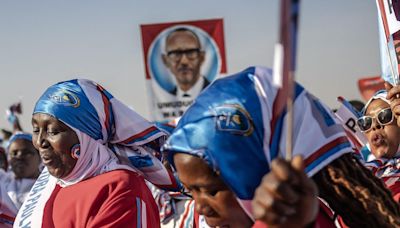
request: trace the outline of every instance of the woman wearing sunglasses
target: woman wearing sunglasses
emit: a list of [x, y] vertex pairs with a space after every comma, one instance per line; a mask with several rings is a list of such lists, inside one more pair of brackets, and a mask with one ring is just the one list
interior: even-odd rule
[[400, 141], [400, 129], [397, 125], [393, 114], [390, 105], [390, 101], [386, 97], [388, 92], [381, 90], [376, 93], [366, 104], [362, 111], [364, 115], [357, 121], [359, 127], [364, 133], [367, 137], [369, 144], [369, 148], [372, 154], [378, 159], [383, 158], [391, 158], [397, 154]]
[[398, 203], [400, 200], [400, 183], [399, 179], [400, 175], [400, 128], [397, 124], [398, 120], [390, 107], [394, 100], [394, 95], [393, 91], [389, 90], [391, 96], [388, 96], [388, 91], [382, 90], [376, 93], [366, 104], [362, 112], [364, 114], [357, 122], [359, 127], [365, 134], [368, 140], [368, 147], [375, 159], [369, 162], [365, 163], [365, 166], [373, 172], [378, 177], [382, 180], [391, 191], [394, 198]]
[[[341, 126], [332, 116], [328, 108], [298, 84], [295, 85], [296, 91], [294, 100], [293, 152], [294, 158], [290, 164], [278, 158], [284, 157], [286, 153], [286, 113], [275, 114], [279, 88], [273, 84], [272, 70], [261, 67], [250, 67], [242, 72], [216, 80], [198, 96], [193, 104], [185, 113], [163, 147], [168, 156], [170, 163], [175, 167], [181, 182], [193, 196], [195, 212], [199, 215], [195, 224], [216, 227], [248, 227], [259, 225], [253, 222], [258, 219], [273, 227], [305, 227], [312, 226], [314, 222], [323, 227], [317, 217], [319, 208], [316, 195], [324, 199], [349, 227], [400, 227], [399, 206], [391, 197], [390, 193], [377, 178], [367, 171], [351, 154], [351, 147]], [[304, 163], [295, 155], [302, 155]], [[329, 222], [333, 222], [334, 218], [328, 217]], [[314, 184], [319, 188], [317, 194]]]

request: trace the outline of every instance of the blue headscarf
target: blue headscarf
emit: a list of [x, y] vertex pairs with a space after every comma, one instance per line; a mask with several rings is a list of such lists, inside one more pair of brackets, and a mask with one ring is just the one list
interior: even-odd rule
[[11, 144], [18, 139], [23, 139], [28, 141], [32, 143], [32, 135], [28, 133], [20, 132], [16, 132], [18, 133], [13, 134], [8, 141], [7, 146], [7, 150], [8, 150]]
[[[167, 188], [178, 188], [177, 184], [156, 156], [167, 134], [145, 119], [114, 97], [100, 85], [92, 81], [84, 79], [77, 79], [58, 83], [48, 88], [36, 103], [33, 114], [42, 113], [49, 115], [64, 123], [75, 131], [80, 141], [80, 156], [75, 167], [69, 175], [61, 180], [66, 185], [73, 184], [87, 178], [115, 169], [132, 169], [144, 175], [149, 181]], [[115, 153], [119, 155], [117, 160]]]
[[[284, 157], [286, 149], [286, 110], [274, 117], [274, 109], [279, 88], [272, 83], [272, 71], [266, 68], [256, 67], [251, 67], [237, 74], [217, 80], [204, 90], [181, 118], [176, 128], [163, 147], [169, 154], [169, 161], [174, 165], [173, 157], [174, 153], [185, 153], [200, 157], [215, 171], [219, 172], [220, 176], [240, 200], [241, 204], [250, 216], [251, 212], [250, 201], [253, 197], [255, 190], [260, 183], [263, 176], [270, 171], [270, 161], [279, 156]], [[341, 126], [334, 117], [329, 108], [325, 107], [318, 99], [311, 95], [297, 83], [295, 87], [294, 110], [293, 143], [293, 155], [300, 154], [304, 156], [307, 174], [311, 176], [342, 154], [351, 151], [351, 147]]]

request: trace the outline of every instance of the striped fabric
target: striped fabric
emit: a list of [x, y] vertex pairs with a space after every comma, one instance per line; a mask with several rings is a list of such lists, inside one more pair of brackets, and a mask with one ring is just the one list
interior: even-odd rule
[[[286, 112], [282, 112], [272, 130], [271, 122], [273, 122], [273, 107], [278, 89], [272, 82], [272, 71], [266, 68], [258, 67], [251, 67], [237, 74], [217, 80], [204, 90], [180, 120], [177, 127], [164, 145], [163, 149], [170, 152], [169, 160], [173, 164], [173, 153], [187, 153], [204, 159], [212, 169], [219, 172], [221, 177], [224, 181], [236, 195], [245, 211], [252, 217], [251, 202], [255, 190], [260, 183], [263, 176], [270, 171], [270, 164], [273, 159], [279, 157], [285, 157], [286, 145]], [[308, 175], [312, 176], [328, 164], [345, 153], [351, 152], [352, 148], [341, 125], [328, 108], [315, 97], [310, 94], [300, 85], [295, 84], [293, 140], [293, 155], [303, 155], [306, 162], [306, 171]]]
[[125, 169], [140, 173], [149, 181], [156, 185], [170, 189], [179, 190], [179, 186], [174, 177], [163, 165], [155, 155], [167, 135], [127, 106], [114, 97], [100, 85], [92, 81], [83, 79], [76, 79], [55, 84], [47, 89], [37, 102], [33, 114], [42, 113], [50, 115], [72, 128], [78, 136], [80, 144], [80, 155], [74, 168], [64, 179], [57, 179], [49, 174], [45, 168], [22, 207], [34, 207], [30, 205], [35, 203], [35, 209], [30, 213], [19, 212], [14, 227], [18, 227], [31, 223], [40, 228], [43, 215], [43, 208], [55, 187], [55, 183], [59, 183], [63, 187], [73, 185], [83, 180], [117, 169]]

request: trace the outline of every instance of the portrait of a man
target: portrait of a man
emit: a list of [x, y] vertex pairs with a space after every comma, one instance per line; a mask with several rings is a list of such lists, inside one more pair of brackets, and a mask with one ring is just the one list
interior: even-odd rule
[[205, 58], [205, 53], [201, 46], [200, 40], [197, 34], [187, 28], [179, 28], [170, 32], [165, 39], [165, 52], [162, 56], [163, 62], [170, 72], [175, 78], [177, 85], [170, 93], [178, 97], [196, 97], [200, 92], [203, 89], [210, 83], [207, 78], [201, 75], [200, 70]]
[[171, 22], [141, 25], [146, 79], [146, 84], [148, 85], [149, 103], [151, 110], [152, 119], [157, 121], [166, 122], [173, 120], [180, 116], [188, 109], [199, 94], [213, 81], [218, 77], [222, 77], [227, 71], [225, 53], [223, 26], [223, 19], [210, 19], [206, 20]]

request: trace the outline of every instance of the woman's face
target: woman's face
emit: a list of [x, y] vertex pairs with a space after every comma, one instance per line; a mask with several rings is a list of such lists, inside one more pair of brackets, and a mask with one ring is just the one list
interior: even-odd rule
[[233, 192], [231, 192], [217, 174], [214, 173], [202, 159], [191, 155], [180, 153], [174, 154], [174, 160], [180, 180], [185, 187], [190, 191], [195, 201], [195, 207], [197, 212], [205, 217], [207, 224], [213, 227], [215, 226], [244, 227], [251, 227], [252, 222], [239, 205]]
[[[371, 128], [367, 131], [365, 133], [366, 136], [370, 145], [371, 153], [377, 158], [390, 158], [394, 156], [397, 152], [400, 141], [400, 128], [397, 126], [395, 116], [394, 120], [389, 124], [383, 126], [378, 123], [376, 118], [373, 118], [372, 124]], [[384, 101], [380, 99], [375, 99], [377, 100], [372, 101], [368, 107], [365, 114], [367, 116], [376, 117], [381, 110], [386, 109], [391, 107]]]
[[38, 177], [40, 172], [39, 170], [40, 160], [39, 154], [32, 144], [32, 142], [25, 139], [17, 139], [11, 143], [8, 149], [9, 150], [10, 164], [13, 171], [17, 179], [22, 178], [29, 178], [33, 179]]
[[72, 170], [75, 166], [77, 161], [71, 154], [71, 149], [75, 144], [79, 144], [79, 140], [75, 132], [70, 128], [60, 121], [49, 115], [40, 113], [38, 113], [33, 115], [32, 119], [33, 133], [33, 144], [40, 154], [44, 165], [48, 168], [50, 174], [58, 178], [66, 177]]

